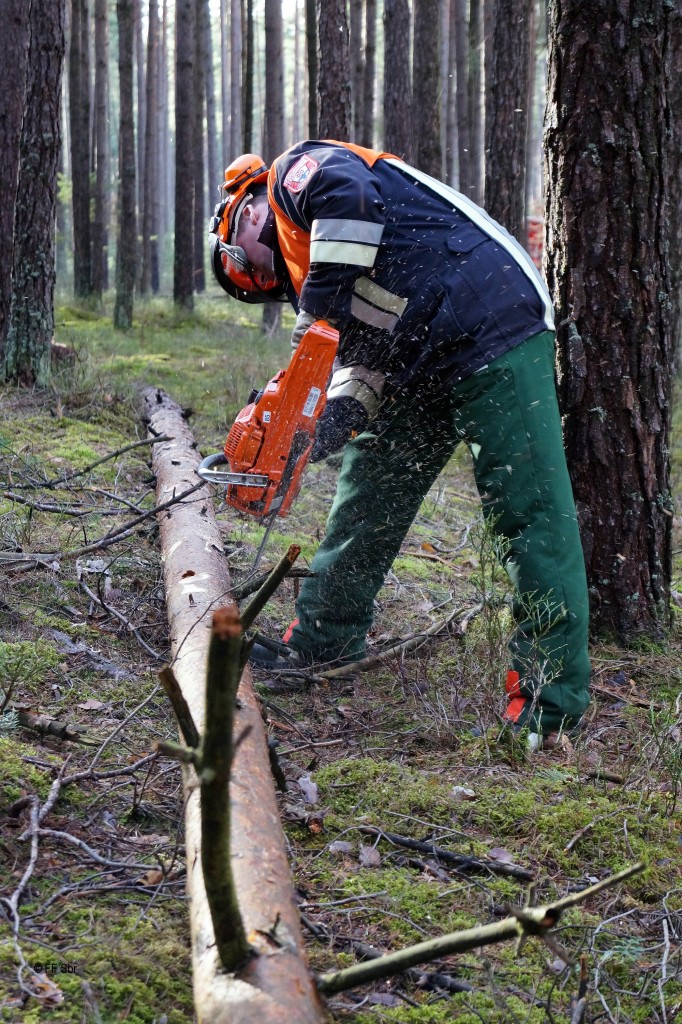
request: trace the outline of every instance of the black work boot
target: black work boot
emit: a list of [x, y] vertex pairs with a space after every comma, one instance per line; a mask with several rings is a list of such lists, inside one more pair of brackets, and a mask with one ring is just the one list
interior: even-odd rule
[[259, 635], [258, 641], [254, 643], [250, 651], [248, 660], [251, 665], [272, 670], [299, 669], [310, 663], [307, 659], [284, 642], [272, 640]]

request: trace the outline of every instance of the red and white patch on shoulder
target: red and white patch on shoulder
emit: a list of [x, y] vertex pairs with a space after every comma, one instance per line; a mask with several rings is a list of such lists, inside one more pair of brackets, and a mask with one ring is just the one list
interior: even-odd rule
[[320, 163], [307, 155], [302, 155], [289, 170], [283, 182], [285, 188], [292, 193], [298, 193], [306, 187], [311, 176]]

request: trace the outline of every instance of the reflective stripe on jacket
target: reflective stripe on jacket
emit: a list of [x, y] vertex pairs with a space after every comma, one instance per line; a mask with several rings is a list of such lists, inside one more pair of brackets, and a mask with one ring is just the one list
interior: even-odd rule
[[276, 219], [278, 242], [301, 307], [314, 316], [335, 319], [341, 333], [340, 357], [344, 363], [359, 362], [406, 380], [416, 377], [462, 379], [537, 332], [554, 327], [549, 294], [530, 257], [514, 238], [475, 204], [451, 188], [391, 155], [328, 140], [298, 143], [273, 162], [268, 179], [268, 197]]

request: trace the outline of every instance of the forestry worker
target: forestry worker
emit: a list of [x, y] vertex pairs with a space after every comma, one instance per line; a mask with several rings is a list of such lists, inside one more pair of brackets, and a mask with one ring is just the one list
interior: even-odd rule
[[515, 592], [505, 719], [542, 737], [577, 725], [588, 704], [588, 599], [583, 555], [565, 457], [555, 388], [553, 310], [547, 290], [527, 252], [498, 224], [465, 196], [391, 155], [338, 141], [299, 142], [275, 160], [269, 171], [258, 156], [245, 154], [226, 168], [222, 202], [216, 208], [210, 237], [214, 275], [229, 294], [247, 303], [288, 299], [298, 313], [292, 341], [294, 347], [314, 320], [325, 319], [340, 331], [338, 358], [316, 434], [313, 462], [343, 449], [343, 461], [325, 535], [297, 599], [297, 619], [281, 644], [253, 647], [251, 661], [272, 668], [358, 660], [363, 656], [377, 593], [426, 494], [460, 442], [468, 445], [485, 518], [500, 541], [500, 551]]

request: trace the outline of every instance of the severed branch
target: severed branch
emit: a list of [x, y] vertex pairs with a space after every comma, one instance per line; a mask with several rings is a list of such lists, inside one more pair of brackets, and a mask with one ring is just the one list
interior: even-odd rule
[[241, 613], [242, 630], [246, 631], [253, 623], [257, 616], [274, 593], [279, 585], [288, 574], [301, 551], [300, 545], [291, 545], [285, 555], [268, 575], [260, 588], [253, 598]]
[[56, 488], [88, 473], [97, 467], [132, 450], [142, 446], [149, 446], [172, 440], [169, 436], [156, 436], [138, 440], [109, 453], [80, 470], [72, 472], [51, 480], [33, 481], [29, 484], [16, 484], [15, 486], [21, 488], [36, 488], [41, 487], [47, 489]]
[[457, 932], [423, 942], [366, 963], [361, 963], [337, 972], [331, 972], [317, 977], [318, 990], [326, 996], [388, 977], [425, 962], [455, 953], [460, 953], [482, 946], [528, 935], [542, 939], [551, 938], [551, 932], [566, 909], [578, 905], [604, 889], [616, 885], [644, 869], [643, 863], [637, 863], [582, 891], [541, 907], [528, 907], [514, 911], [502, 921]]
[[359, 830], [363, 833], [381, 837], [394, 844], [410, 849], [429, 854], [454, 865], [461, 871], [469, 870], [490, 872], [495, 874], [513, 877], [531, 882], [534, 878], [533, 873], [529, 870], [513, 864], [484, 859], [479, 859], [447, 850], [429, 841], [420, 841], [389, 832], [373, 826], [361, 826]]
[[167, 696], [172, 705], [183, 737], [188, 748], [198, 748], [200, 741], [200, 735], [192, 717], [191, 712], [174, 673], [170, 666], [166, 666], [157, 674]]
[[4, 551], [0, 551], [0, 562], [7, 566], [16, 564], [31, 563], [33, 568], [38, 564], [54, 561], [58, 559], [72, 558], [77, 557], [107, 548], [125, 539], [133, 533], [142, 523], [184, 500], [199, 489], [206, 486], [206, 482], [201, 479], [198, 483], [173, 496], [166, 501], [148, 510], [126, 523], [95, 541], [74, 550], [62, 552], [38, 553], [20, 553]]

